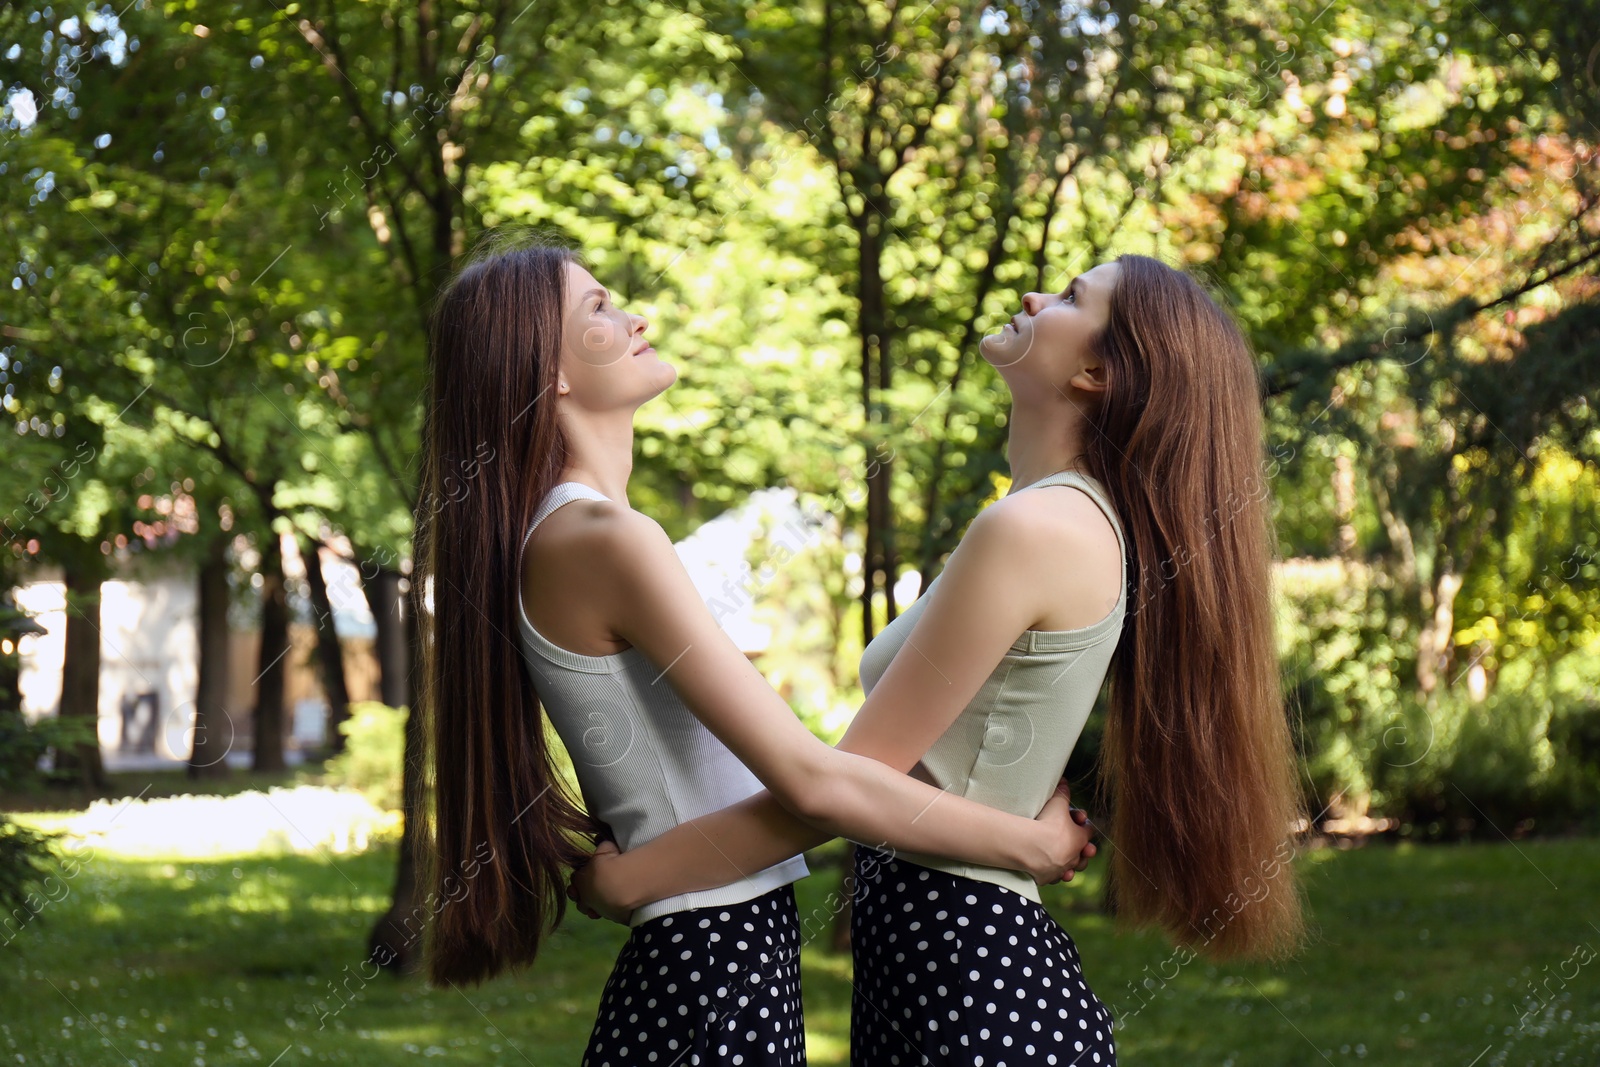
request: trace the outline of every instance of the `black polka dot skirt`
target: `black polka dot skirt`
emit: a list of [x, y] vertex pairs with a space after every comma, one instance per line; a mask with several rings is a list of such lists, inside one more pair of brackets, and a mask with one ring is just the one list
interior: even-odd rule
[[851, 926], [854, 975], [851, 1021], [851, 1064], [856, 1067], [904, 1064], [991, 1067], [1058, 1065], [1065, 1067], [1107, 1067], [1116, 1063], [1111, 1015], [1085, 981], [1075, 943], [1041, 905], [1001, 886], [924, 867], [873, 849], [857, 847]]
[[601, 1002], [582, 1067], [694, 1067], [789, 1067], [806, 1064], [799, 963], [801, 929], [792, 885], [785, 885], [740, 904], [689, 909], [651, 919], [633, 928], [604, 987]]

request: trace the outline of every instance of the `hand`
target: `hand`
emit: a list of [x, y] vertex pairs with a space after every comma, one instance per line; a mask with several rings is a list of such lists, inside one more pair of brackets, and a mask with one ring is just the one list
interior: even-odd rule
[[574, 870], [567, 889], [567, 896], [575, 902], [581, 911], [590, 918], [606, 918], [627, 926], [633, 909], [621, 905], [612, 889], [615, 878], [611, 868], [620, 861], [620, 851], [613, 840], [601, 839], [589, 861]]
[[1042, 834], [1041, 855], [1029, 869], [1037, 884], [1050, 884], [1071, 880], [1073, 874], [1087, 868], [1088, 860], [1099, 851], [1090, 839], [1095, 831], [1084, 810], [1070, 807], [1070, 785], [1063, 779], [1036, 819]]
[[[1089, 861], [1099, 850], [1093, 842], [1084, 845], [1077, 862], [1064, 872], [1063, 881], [1070, 881], [1072, 873], [1085, 871]], [[1078, 826], [1086, 828], [1092, 836], [1097, 830], [1090, 821], [1086, 809], [1069, 807], [1069, 812]], [[1064, 777], [1058, 784], [1057, 793], [1067, 799], [1070, 806], [1070, 785]]]

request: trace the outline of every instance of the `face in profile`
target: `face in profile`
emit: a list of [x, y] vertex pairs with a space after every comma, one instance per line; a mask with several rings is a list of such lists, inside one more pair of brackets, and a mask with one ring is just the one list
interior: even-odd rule
[[980, 353], [1001, 372], [1015, 395], [1051, 390], [1067, 392], [1073, 387], [1090, 393], [1104, 386], [1100, 362], [1092, 350], [1092, 340], [1106, 327], [1119, 268], [1115, 261], [1102, 264], [1073, 278], [1064, 289], [1056, 293], [1029, 292], [1023, 296], [1022, 307], [998, 332], [984, 337], [980, 343]]
[[570, 262], [565, 267], [567, 293], [563, 319], [563, 343], [557, 390], [564, 400], [590, 411], [633, 409], [660, 393], [676, 381], [676, 369], [661, 360], [645, 336], [649, 323], [643, 316], [625, 312], [617, 306], [610, 293], [586, 268]]

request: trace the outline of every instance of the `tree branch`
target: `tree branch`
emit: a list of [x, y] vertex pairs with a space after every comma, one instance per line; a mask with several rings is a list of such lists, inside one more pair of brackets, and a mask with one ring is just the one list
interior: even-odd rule
[[351, 110], [358, 123], [366, 132], [372, 149], [386, 148], [392, 153], [408, 183], [421, 195], [427, 195], [417, 175], [407, 167], [387, 135], [379, 130], [362, 105], [358, 88], [346, 72], [347, 65], [337, 42], [336, 28], [326, 37], [305, 17], [295, 23], [303, 39], [318, 53], [330, 75], [342, 80], [350, 89], [346, 94]]
[[1262, 375], [1263, 398], [1268, 398], [1290, 392], [1310, 377], [1320, 377], [1337, 370], [1382, 358], [1385, 352], [1434, 335], [1496, 307], [1515, 300], [1533, 290], [1576, 272], [1600, 258], [1600, 242], [1586, 252], [1559, 266], [1534, 271], [1520, 284], [1492, 298], [1480, 301], [1464, 298], [1444, 310], [1439, 317], [1443, 328], [1431, 316], [1423, 316], [1421, 321], [1398, 333], [1391, 331], [1377, 337], [1365, 337], [1345, 344], [1309, 366], [1294, 364], [1315, 355], [1315, 351], [1303, 350], [1279, 360], [1265, 369]]

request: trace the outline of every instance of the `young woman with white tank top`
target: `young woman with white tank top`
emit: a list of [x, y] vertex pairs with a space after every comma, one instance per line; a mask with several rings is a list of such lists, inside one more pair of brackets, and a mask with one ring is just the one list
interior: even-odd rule
[[[659, 525], [627, 506], [634, 412], [676, 377], [644, 339], [645, 320], [623, 312], [571, 251], [520, 239], [481, 250], [441, 294], [433, 313], [422, 485], [413, 580], [419, 603], [423, 668], [417, 706], [425, 735], [424, 779], [432, 782], [427, 868], [434, 913], [427, 945], [430, 978], [437, 984], [472, 983], [532, 961], [565, 904], [566, 872], [590, 856], [582, 841], [608, 833], [630, 851], [729, 805], [757, 809], [744, 830], [784, 840], [845, 835], [880, 847], [1023, 871], [1046, 883], [1077, 869], [1094, 850], [1061, 794], [1023, 815], [955, 797], [908, 773], [917, 756], [886, 734], [831, 748], [812, 735], [717, 625]], [[626, 917], [633, 928], [608, 980], [583, 1059], [584, 1064], [804, 1064], [798, 965], [800, 932], [791, 883], [807, 871], [799, 848], [784, 844], [768, 862], [732, 863], [714, 882], [656, 896]], [[569, 753], [581, 800], [566, 788], [546, 725]], [[709, 844], [745, 851], [737, 836]]]
[[[899, 730], [901, 751], [915, 750], [913, 774], [951, 795], [1029, 815], [1049, 799], [1108, 675], [1112, 682], [1100, 762], [1113, 794], [1113, 893], [1119, 920], [1158, 926], [1180, 944], [1215, 958], [1285, 956], [1301, 939], [1300, 896], [1288, 861], [1301, 801], [1277, 673], [1268, 565], [1272, 549], [1260, 467], [1264, 451], [1254, 362], [1238, 326], [1192, 278], [1151, 258], [1124, 256], [1081, 274], [1059, 293], [1028, 293], [1021, 311], [980, 347], [1012, 392], [1007, 451], [1014, 482], [1008, 495], [979, 513], [929, 589], [869, 644], [860, 663], [866, 702], [842, 743], [882, 744], [882, 731]], [[1041, 906], [1035, 878], [1001, 864], [878, 847], [855, 850], [851, 1064], [1114, 1064], [1113, 1019], [1089, 985], [1074, 941]], [[786, 858], [822, 837], [776, 815], [772, 798], [761, 796], [678, 827], [632, 853], [604, 847], [574, 879], [582, 902], [611, 914]]]

